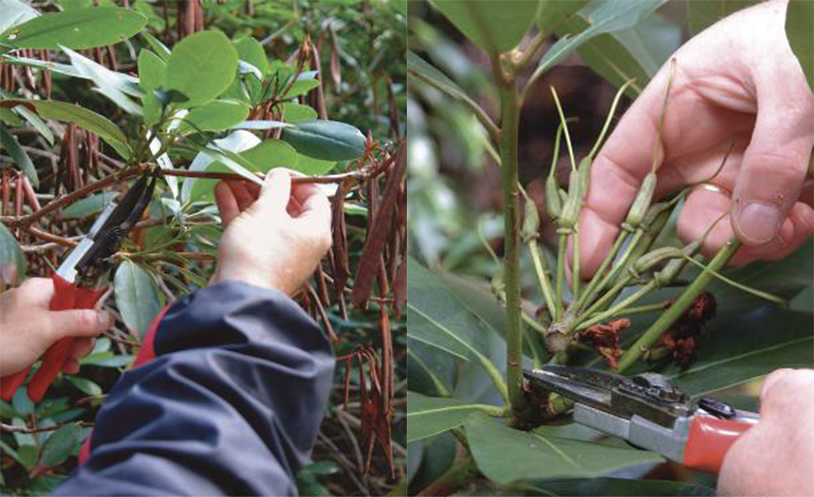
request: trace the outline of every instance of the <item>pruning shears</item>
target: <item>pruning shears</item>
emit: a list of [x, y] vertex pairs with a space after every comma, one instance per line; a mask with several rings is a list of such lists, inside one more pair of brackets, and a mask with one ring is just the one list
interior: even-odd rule
[[[105, 292], [110, 269], [112, 265], [111, 258], [118, 250], [122, 242], [141, 218], [151, 199], [158, 176], [157, 169], [154, 173], [144, 172], [117, 204], [111, 201], [97, 218], [87, 234], [70, 253], [53, 274], [54, 294], [49, 305], [50, 310], [91, 309]], [[38, 403], [59, 373], [68, 362], [74, 338], [62, 338], [50, 346], [42, 358], [42, 363], [28, 384], [27, 394], [33, 402]], [[10, 400], [28, 376], [30, 368], [0, 379], [0, 398], [6, 401]]]
[[654, 451], [689, 468], [714, 473], [719, 472], [725, 456], [732, 444], [759, 420], [759, 414], [738, 410], [725, 403], [711, 398], [704, 398], [694, 401], [664, 376], [656, 373], [644, 373], [630, 378], [595, 369], [550, 365], [538, 369], [524, 371], [527, 388], [535, 398], [553, 392], [574, 402], [573, 417], [575, 422], [621, 438], [637, 447]]

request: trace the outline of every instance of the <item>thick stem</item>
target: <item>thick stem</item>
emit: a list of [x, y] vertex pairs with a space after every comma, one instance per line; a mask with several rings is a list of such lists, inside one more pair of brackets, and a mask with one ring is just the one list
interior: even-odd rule
[[[514, 79], [507, 81], [496, 76], [500, 86], [501, 110], [501, 127], [499, 152], [501, 157], [504, 206], [505, 235], [504, 250], [504, 263], [507, 321], [506, 339], [507, 343], [507, 379], [510, 402], [515, 410], [523, 409], [525, 402], [522, 386], [522, 332], [519, 266], [520, 228], [519, 219], [518, 156], [519, 103]], [[502, 70], [499, 64], [495, 67], [496, 72]]]
[[724, 267], [729, 260], [742, 245], [738, 239], [734, 238], [724, 245], [710, 262], [707, 269], [697, 276], [670, 308], [665, 311], [650, 327], [620, 358], [618, 371], [622, 372], [638, 360], [644, 350], [650, 348], [661, 336], [692, 304], [714, 277], [713, 271], [717, 271]]
[[478, 474], [478, 468], [471, 456], [467, 456], [464, 460], [456, 462], [451, 468], [437, 479], [418, 494], [422, 496], [444, 496], [449, 495], [469, 484]]

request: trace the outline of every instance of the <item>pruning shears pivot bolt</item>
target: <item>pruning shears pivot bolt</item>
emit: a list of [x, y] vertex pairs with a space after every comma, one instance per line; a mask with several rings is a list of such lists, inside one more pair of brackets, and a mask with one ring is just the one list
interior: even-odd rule
[[657, 452], [692, 469], [717, 473], [730, 446], [747, 430], [760, 419], [756, 413], [737, 410], [725, 403], [714, 399], [702, 398], [696, 402], [664, 376], [656, 373], [646, 373], [631, 377], [627, 377], [595, 369], [548, 365], [540, 369], [524, 371], [527, 389], [533, 395], [542, 397], [554, 392], [574, 402], [573, 418], [575, 422], [624, 439], [635, 446]]
[[[104, 287], [95, 289], [97, 281], [106, 275], [111, 266], [111, 258], [118, 250], [122, 242], [141, 218], [152, 197], [159, 174], [157, 169], [153, 172], [144, 172], [118, 203], [110, 203], [98, 217], [87, 234], [69, 254], [53, 275], [54, 293], [49, 306], [51, 310], [87, 309], [93, 308], [105, 291]], [[53, 344], [42, 358], [42, 364], [29, 383], [27, 391], [29, 398], [36, 403], [40, 402], [48, 388], [68, 361], [73, 342], [73, 338], [65, 338]], [[0, 398], [9, 402], [28, 375], [30, 368], [2, 378], [0, 382]]]

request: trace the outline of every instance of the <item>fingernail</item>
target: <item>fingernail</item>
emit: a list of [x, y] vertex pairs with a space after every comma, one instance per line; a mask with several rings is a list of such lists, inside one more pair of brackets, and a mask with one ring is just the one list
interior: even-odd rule
[[781, 214], [778, 208], [772, 205], [761, 202], [754, 201], [747, 204], [742, 210], [739, 216], [738, 222], [741, 234], [746, 240], [743, 240], [755, 244], [760, 244], [768, 242], [775, 236], [780, 226], [781, 220]]
[[111, 317], [109, 313], [105, 311], [98, 311], [96, 314], [96, 318], [98, 322], [100, 327], [108, 328], [112, 325], [112, 321]]

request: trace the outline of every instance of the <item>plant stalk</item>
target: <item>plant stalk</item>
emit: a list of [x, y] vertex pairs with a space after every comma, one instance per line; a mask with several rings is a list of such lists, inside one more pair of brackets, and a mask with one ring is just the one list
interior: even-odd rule
[[519, 215], [518, 164], [518, 149], [519, 103], [514, 75], [507, 79], [499, 63], [495, 65], [495, 76], [500, 88], [501, 114], [501, 125], [499, 153], [501, 157], [503, 186], [505, 234], [504, 263], [507, 321], [506, 339], [507, 343], [507, 379], [510, 403], [516, 411], [524, 407], [525, 401], [522, 386], [522, 336], [521, 299], [519, 269], [520, 228]]
[[650, 327], [620, 358], [618, 372], [622, 372], [633, 364], [641, 357], [643, 350], [650, 348], [673, 323], [690, 307], [695, 300], [699, 296], [714, 277], [713, 271], [720, 271], [740, 247], [741, 243], [737, 238], [733, 238], [723, 246], [711, 261], [705, 270], [688, 286], [677, 300]]

